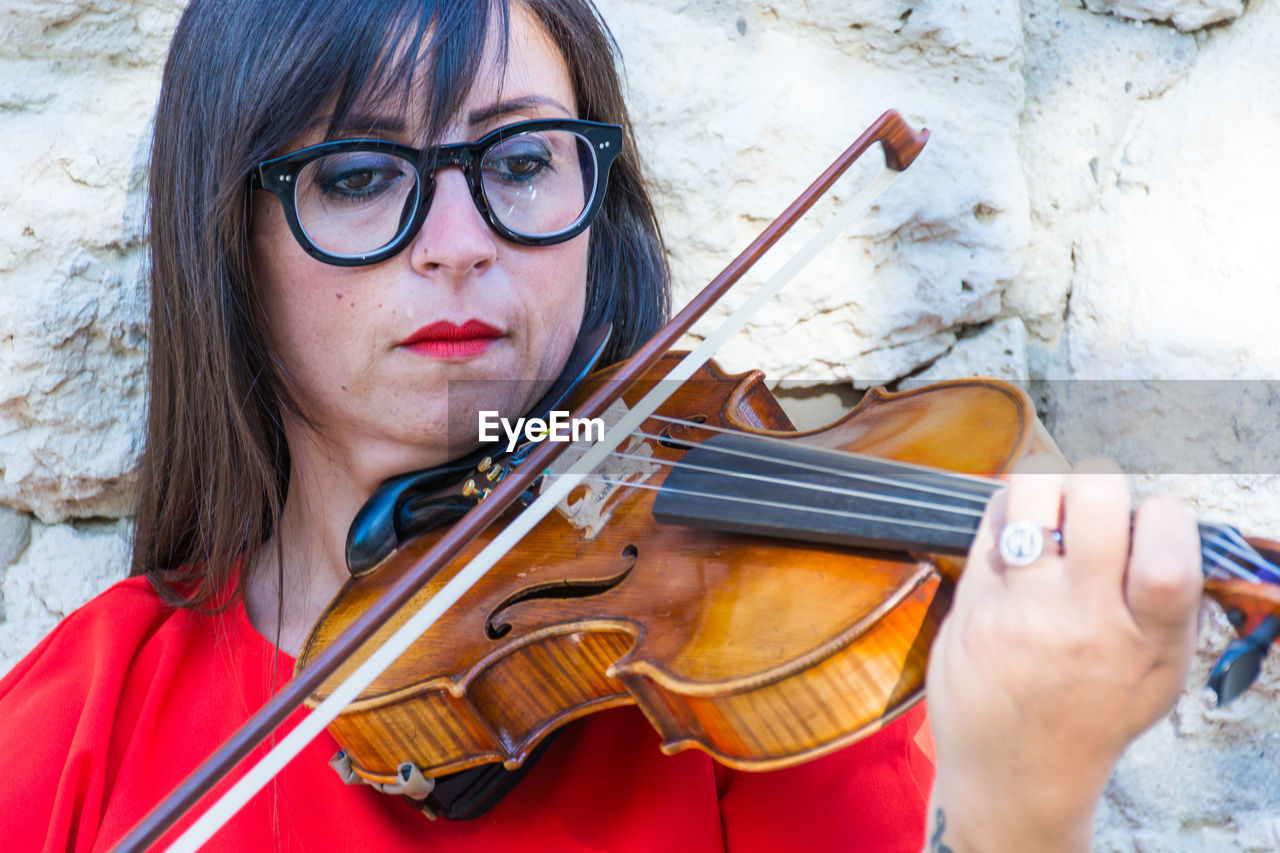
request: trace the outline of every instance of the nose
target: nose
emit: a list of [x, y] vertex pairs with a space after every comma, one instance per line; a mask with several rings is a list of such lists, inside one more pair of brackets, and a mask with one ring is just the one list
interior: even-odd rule
[[497, 251], [496, 236], [482, 216], [474, 203], [465, 177], [460, 168], [450, 167], [436, 172], [434, 192], [425, 220], [411, 248], [411, 264], [422, 274], [435, 277], [442, 275], [457, 278], [484, 272], [495, 263]]

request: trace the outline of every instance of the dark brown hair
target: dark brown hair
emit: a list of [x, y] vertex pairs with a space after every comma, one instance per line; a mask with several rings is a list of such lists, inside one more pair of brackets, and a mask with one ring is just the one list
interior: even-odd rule
[[[177, 25], [164, 73], [152, 148], [150, 192], [151, 316], [149, 405], [131, 573], [148, 575], [167, 601], [202, 608], [244, 588], [227, 589], [237, 558], [267, 540], [278, 521], [289, 481], [289, 456], [282, 428], [282, 413], [301, 415], [280, 365], [270, 350], [263, 309], [253, 287], [248, 252], [248, 176], [260, 161], [285, 152], [287, 145], [330, 109], [329, 137], [346, 126], [359, 100], [399, 98], [405, 109], [417, 109], [426, 140], [436, 139], [469, 93], [490, 21], [500, 22], [505, 42], [510, 0], [193, 0]], [[581, 118], [624, 125], [624, 152], [615, 163], [603, 209], [591, 229], [585, 330], [612, 321], [615, 331], [608, 359], [624, 358], [657, 329], [666, 315], [668, 278], [660, 237], [635, 150], [616, 68], [616, 45], [590, 0], [516, 0], [539, 19], [566, 59]], [[428, 98], [416, 105], [410, 97], [415, 75], [427, 83]]]

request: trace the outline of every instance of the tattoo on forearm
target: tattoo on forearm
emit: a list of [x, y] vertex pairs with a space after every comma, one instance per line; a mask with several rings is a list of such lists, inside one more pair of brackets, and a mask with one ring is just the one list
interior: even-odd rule
[[937, 808], [935, 814], [935, 830], [929, 840], [929, 853], [954, 853], [948, 845], [943, 842], [942, 837], [944, 831], [946, 827], [945, 814], [942, 808]]

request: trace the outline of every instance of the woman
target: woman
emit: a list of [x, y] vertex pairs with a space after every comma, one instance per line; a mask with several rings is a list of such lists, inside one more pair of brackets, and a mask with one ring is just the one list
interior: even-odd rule
[[[610, 322], [616, 330], [607, 358], [622, 358], [655, 329], [667, 307], [661, 245], [633, 152], [608, 39], [591, 8], [578, 0], [425, 3], [406, 0], [196, 0], [178, 25], [163, 83], [152, 162], [152, 388], [132, 577], [75, 613], [0, 683], [0, 757], [20, 768], [0, 790], [0, 820], [14, 849], [104, 849], [118, 839], [284, 681], [309, 626], [347, 574], [343, 551], [349, 520], [383, 479], [449, 461], [470, 450], [468, 435], [450, 435], [450, 418], [473, 424], [480, 408], [523, 414], [560, 373], [581, 332]], [[628, 709], [600, 714], [569, 728], [510, 793], [477, 820], [428, 822], [396, 798], [343, 786], [324, 766], [336, 746], [319, 738], [215, 838], [214, 849], [506, 848], [539, 850], [766, 849], [1081, 849], [1107, 773], [1128, 740], [1168, 708], [1186, 673], [1198, 588], [1194, 526], [1178, 507], [1144, 503], [1129, 534], [1129, 502], [1121, 479], [1103, 471], [1069, 479], [1049, 462], [1035, 462], [992, 507], [934, 655], [929, 695], [938, 771], [925, 833], [933, 748], [919, 708], [855, 747], [792, 770], [768, 774], [729, 773], [693, 751], [664, 759], [643, 717]], [[1063, 530], [1063, 550], [1014, 571], [994, 557], [993, 532], [1014, 519]], [[604, 183], [605, 157], [585, 155], [617, 137], [582, 120], [622, 125], [623, 144]], [[434, 171], [420, 177], [409, 162], [431, 148]], [[542, 173], [572, 177], [568, 194], [540, 181]]]

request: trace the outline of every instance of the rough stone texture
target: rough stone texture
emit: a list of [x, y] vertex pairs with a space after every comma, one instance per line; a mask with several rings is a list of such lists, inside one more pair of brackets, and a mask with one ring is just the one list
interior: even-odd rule
[[[753, 319], [747, 333], [721, 351], [725, 364], [760, 366], [774, 379], [860, 380], [863, 385], [904, 375], [934, 360], [954, 343], [957, 329], [991, 320], [1000, 312], [1000, 292], [1018, 271], [1028, 233], [1026, 183], [1014, 164], [1023, 93], [1020, 10], [1012, 1], [974, 4], [966, 15], [948, 14], [948, 4], [916, 3], [701, 4], [615, 0], [602, 5], [626, 57], [633, 104], [652, 178], [661, 192], [679, 304], [709, 280], [885, 108], [896, 107], [915, 125], [927, 124], [935, 134], [919, 161], [852, 230], [784, 291], [779, 307]], [[816, 232], [830, 207], [822, 204], [814, 220], [797, 226], [792, 245]], [[763, 263], [761, 276], [778, 264]]]
[[5, 621], [0, 622], [0, 671], [5, 671], [66, 615], [125, 574], [129, 555], [128, 524], [122, 521], [91, 523], [79, 529], [70, 525], [45, 526], [37, 524], [31, 534], [31, 542], [20, 560], [7, 568], [1, 587], [5, 604]]
[[[725, 264], [883, 109], [894, 106], [935, 133], [920, 161], [721, 355], [726, 367], [763, 367], [814, 424], [827, 420], [869, 384], [987, 373], [1027, 381], [1067, 455], [1106, 454], [1126, 465], [1138, 494], [1170, 493], [1190, 501], [1200, 514], [1280, 538], [1280, 455], [1272, 447], [1280, 395], [1267, 380], [1280, 375], [1279, 247], [1272, 208], [1280, 173], [1274, 142], [1280, 129], [1280, 3], [1225, 0], [1000, 0], [960, 4], [929, 0], [783, 0], [771, 3], [718, 0], [600, 0], [626, 58], [635, 123], [659, 199], [681, 303]], [[141, 202], [148, 127], [168, 35], [180, 0], [0, 0], [0, 154], [13, 177], [0, 192], [0, 471], [0, 615], [0, 672], [70, 609], [126, 570], [130, 478], [141, 424], [145, 320]], [[1279, 662], [1272, 659], [1257, 686], [1228, 709], [1207, 709], [1193, 686], [1172, 716], [1133, 746], [1113, 779], [1096, 825], [1098, 851], [1270, 850], [1280, 848]], [[1192, 684], [1198, 686], [1231, 635], [1222, 618], [1209, 610]], [[824, 202], [788, 243], [811, 236], [835, 208]], [[766, 258], [758, 278], [780, 263]]]
[[916, 383], [940, 381], [952, 378], [974, 376], [989, 376], [1015, 381], [1028, 379], [1027, 332], [1023, 321], [1017, 317], [1009, 317], [992, 323], [959, 340], [946, 354], [928, 367], [912, 375], [911, 380]]
[[1058, 350], [1071, 283], [1074, 247], [1085, 217], [1095, 207], [1106, 173], [1121, 156], [1134, 112], [1149, 99], [1156, 99], [1184, 75], [1198, 53], [1195, 42], [1166, 27], [1138, 27], [1047, 2], [1028, 3], [1024, 12], [1026, 101], [1018, 147], [1030, 199], [1032, 231], [1022, 270], [1003, 294], [1004, 311], [1022, 317], [1033, 334], [1029, 352], [1033, 372], [1042, 373], [1050, 353]]
[[1280, 36], [1280, 7], [1259, 3], [1248, 16], [1205, 41], [1184, 77], [1160, 96], [1143, 102], [1132, 114], [1125, 136], [1100, 169], [1100, 193], [1076, 237], [1068, 345], [1062, 350], [1064, 374], [1075, 377], [1260, 378], [1280, 376], [1280, 341], [1271, 322], [1280, 308], [1280, 242], [1274, 238], [1275, 217], [1266, 188], [1280, 186], [1280, 166], [1268, 137], [1280, 127], [1280, 61], [1273, 47]]
[[0, 46], [0, 155], [9, 173], [25, 179], [8, 183], [0, 201], [0, 384], [0, 502], [28, 510], [49, 523], [84, 516], [121, 516], [129, 513], [128, 491], [141, 428], [146, 308], [142, 283], [145, 152], [165, 43], [179, 4], [111, 2], [9, 2], [0, 7], [4, 36]]
[[8, 509], [0, 508], [0, 566], [7, 566], [15, 562], [27, 547], [30, 541], [30, 532], [32, 524], [31, 517], [21, 512]]
[[1200, 29], [1213, 24], [1234, 19], [1244, 12], [1244, 4], [1239, 0], [1153, 0], [1084, 0], [1086, 7], [1093, 11], [1112, 13], [1122, 18], [1140, 21], [1155, 21], [1172, 23], [1178, 30], [1185, 32]]

